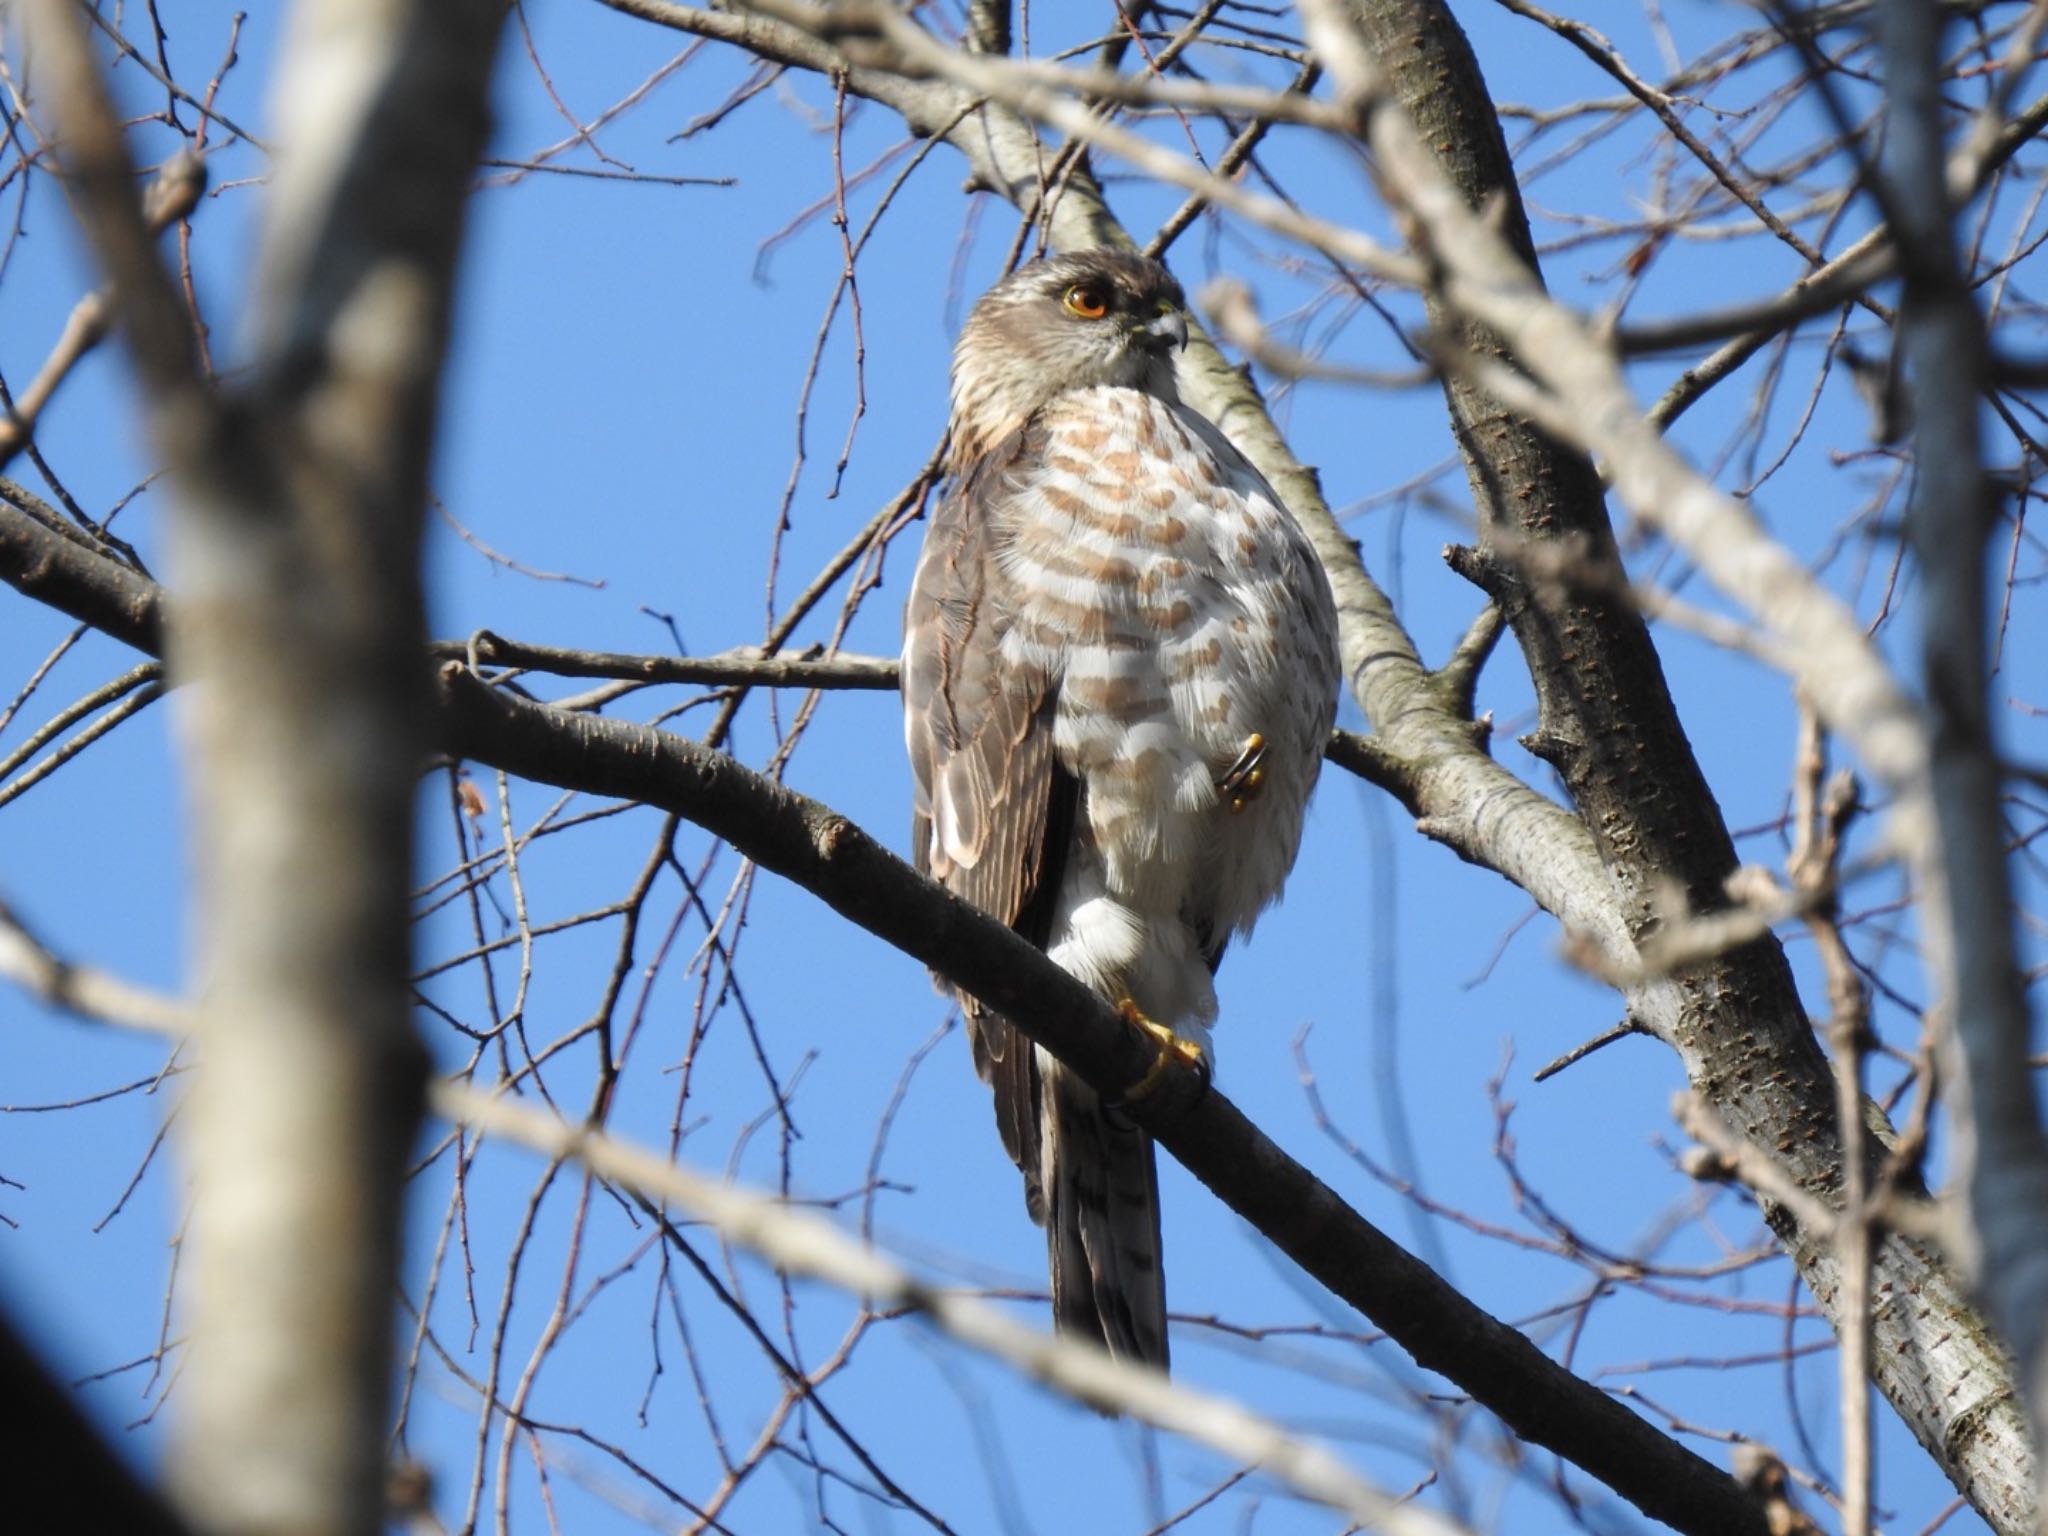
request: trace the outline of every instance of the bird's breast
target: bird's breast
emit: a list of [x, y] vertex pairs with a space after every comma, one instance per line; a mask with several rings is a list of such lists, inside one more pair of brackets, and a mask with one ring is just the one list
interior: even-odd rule
[[[1061, 760], [1086, 791], [1087, 825], [1118, 885], [1150, 888], [1158, 900], [1182, 900], [1189, 879], [1220, 860], [1236, 872], [1222, 918], [1234, 927], [1270, 899], [1290, 863], [1329, 721], [1330, 671], [1302, 640], [1301, 603], [1321, 577], [1298, 532], [1255, 473], [1201, 434], [1179, 407], [1136, 391], [1104, 388], [1077, 392], [1044, 418], [1043, 451], [1012, 469], [1000, 549], [1015, 608], [1004, 645], [1017, 664], [1044, 668], [1060, 681], [1054, 739]], [[1266, 742], [1260, 795], [1232, 816], [1217, 784], [1255, 732]]]

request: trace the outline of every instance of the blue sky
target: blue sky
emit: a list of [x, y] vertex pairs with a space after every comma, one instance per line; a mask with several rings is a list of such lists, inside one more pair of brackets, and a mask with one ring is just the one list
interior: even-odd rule
[[[599, 135], [607, 155], [662, 177], [733, 177], [727, 188], [533, 174], [476, 198], [435, 488], [451, 519], [546, 581], [486, 559], [437, 518], [428, 537], [433, 629], [601, 649], [670, 650], [711, 651], [761, 639], [773, 529], [798, 447], [795, 413], [842, 253], [837, 229], [815, 217], [764, 253], [763, 242], [833, 185], [830, 86], [791, 76], [711, 133], [670, 139], [746, 77], [745, 60], [710, 48]], [[1398, 804], [1336, 770], [1326, 773], [1287, 899], [1222, 969], [1218, 1083], [1278, 1140], [1487, 1307], [1597, 1374], [1699, 1427], [1760, 1437], [1803, 1466], [1795, 1401], [1824, 1472], [1835, 1463], [1832, 1352], [1783, 1361], [1790, 1268], [1771, 1260], [1680, 1300], [1620, 1288], [1579, 1316], [1587, 1270], [1420, 1210], [1354, 1164], [1311, 1113], [1294, 1044], [1299, 1039], [1335, 1127], [1388, 1164], [1400, 1124], [1429, 1199], [1521, 1235], [1541, 1232], [1509, 1170], [1594, 1243], [1696, 1266], [1759, 1240], [1754, 1212], [1673, 1172], [1675, 1056], [1629, 1039], [1536, 1086], [1537, 1066], [1618, 1021], [1618, 1000], [1558, 958], [1558, 931], [1517, 891], [1414, 834]], [[680, 912], [678, 947], [648, 991], [612, 1128], [704, 1166], [822, 1200], [862, 1186], [883, 1114], [901, 1088], [872, 1213], [882, 1243], [940, 1275], [1001, 1288], [1042, 1287], [1042, 1253], [955, 1028], [905, 1077], [948, 1014], [920, 969], [773, 878], [755, 881], [729, 998], [692, 1045], [699, 923], [670, 875], [649, 907], [641, 955]], [[25, 1113], [152, 1076], [165, 1049], [0, 997], [1, 1174], [0, 1295], [67, 1376], [110, 1369], [155, 1348], [179, 1183], [163, 1157], [104, 1225], [177, 1098], [177, 1079], [84, 1108]], [[1229, 1472], [1214, 1457], [1069, 1408], [902, 1320], [876, 1324], [824, 1396], [894, 1476], [959, 1530], [1143, 1530]], [[1016, 226], [1009, 209], [960, 194], [961, 162], [941, 148], [906, 183], [858, 265], [867, 408], [836, 495], [833, 468], [855, 407], [854, 341], [843, 311], [820, 355], [775, 591], [783, 602], [919, 468], [942, 430], [951, 324], [996, 273]], [[178, 990], [190, 948], [171, 706], [160, 705], [0, 813], [0, 894], [63, 955]], [[573, 1294], [615, 1268], [539, 1375], [532, 1411], [610, 1437], [692, 1500], [716, 1487], [719, 1465], [683, 1356], [678, 1310], [736, 1451], [778, 1395], [758, 1351], [692, 1276], [671, 1311], [644, 1228], [602, 1194], [591, 1199]], [[1485, 1529], [1566, 1530], [1544, 1454], [1512, 1476], [1483, 1414], [1420, 1415], [1415, 1398], [1444, 1391], [1390, 1345], [1283, 1334], [1254, 1347], [1192, 1322], [1174, 1337], [1179, 1374], [1320, 1433], [1390, 1490], [1422, 1479], [1441, 1433], [1471, 1450], [1427, 1497]], [[1462, 471], [1439, 477], [1433, 498], [1383, 496], [1453, 452], [1434, 390], [1366, 394], [1313, 385], [1278, 392], [1275, 412], [1354, 530], [1427, 657], [1441, 659], [1479, 605], [1438, 556], [1470, 526]], [[1781, 678], [1667, 628], [1658, 637], [1681, 712], [1731, 825], [1763, 827], [1781, 815], [1797, 717]], [[1264, 1327], [1361, 1329], [1169, 1162], [1161, 1169], [1174, 1312]], [[827, 694], [786, 777], [905, 852], [908, 786], [893, 695]], [[1868, 446], [1862, 405], [1836, 370], [1819, 392], [1812, 435], [1758, 494], [1759, 511], [1802, 553], [1818, 552], [1888, 468], [1828, 454]], [[466, 1181], [477, 1312], [473, 1339], [459, 1256], [442, 1272], [433, 1321], [464, 1373], [486, 1370], [509, 1246], [543, 1174], [536, 1158], [489, 1148]], [[149, 471], [119, 353], [106, 348], [69, 380], [38, 441], [80, 504], [103, 513]], [[0, 367], [19, 389], [91, 279], [55, 187], [38, 177], [0, 287]], [[688, 41], [594, 6], [554, 3], [529, 18], [555, 92], [587, 120], [636, 87]], [[522, 869], [537, 923], [619, 899], [648, 855], [660, 818], [638, 810], [533, 843]], [[218, 155], [193, 240], [199, 289], [225, 363], [261, 205], [261, 157], [244, 145]], [[1614, 89], [1559, 39], [1492, 8], [1460, 8], [1498, 99], [1545, 105]], [[1269, 318], [1328, 333], [1321, 277], [1236, 226], [1196, 226], [1171, 258], [1191, 291], [1216, 272], [1253, 278]], [[1790, 253], [1745, 242], [1679, 248], [1660, 258], [1629, 313], [1644, 318], [1771, 292], [1799, 271]], [[1627, 217], [1667, 168], [1633, 127], [1532, 183], [1542, 239], [1579, 214]], [[821, 1506], [855, 1532], [917, 1525], [779, 1455], [731, 1506], [735, 1531], [806, 1529]], [[460, 1522], [477, 1438], [474, 1392], [433, 1359], [420, 1374], [408, 1449], [435, 1469], [440, 1517]], [[588, 1016], [617, 944], [611, 922], [539, 940], [525, 1017], [536, 1046]], [[505, 1319], [509, 1389], [560, 1291], [579, 1185], [564, 1173], [543, 1197]], [[662, 1499], [592, 1448], [551, 1440], [549, 1496], [565, 1531], [622, 1532]], [[1363, 174], [1349, 159], [1281, 134], [1269, 162], [1310, 208], [1388, 233]], [[523, 159], [566, 134], [515, 28], [501, 60], [497, 155]], [[1920, 1530], [1951, 1493], [1881, 1407], [1880, 1498], [1888, 1530]], [[1329, 1531], [1336, 1523], [1249, 1482], [1188, 1521], [1186, 1530]], [[145, 1464], [162, 1454], [140, 1370], [86, 1388], [86, 1403]], [[0, 747], [136, 658], [92, 638], [70, 653]], [[221, 106], [261, 134], [278, 18], [252, 14]], [[225, 51], [229, 8], [195, 2], [166, 10], [178, 76], [201, 81]], [[914, 528], [847, 629], [848, 650], [893, 653]], [[11, 690], [69, 628], [57, 614], [0, 600], [0, 658]], [[1509, 727], [1498, 754], [1541, 788], [1549, 773], [1512, 743], [1531, 702], [1511, 645], [1490, 667], [1480, 701]], [[446, 1157], [416, 1181], [406, 1291], [420, 1296], [450, 1192]], [[1758, 362], [1674, 434], [1698, 460], [1712, 460], [1744, 418]], [[1767, 464], [1806, 409], [1818, 342], [1795, 343], [1761, 440]], [[1550, 285], [1572, 303], [1602, 302], [1625, 244], [1551, 257]], [[798, 1285], [792, 1336], [815, 1365], [854, 1315], [844, 1297]], [[2009, 646], [2009, 693], [2041, 705], [2041, 624], [2021, 606]], [[444, 777], [422, 794], [423, 882], [455, 860]], [[1641, 14], [1610, 5], [1591, 16], [1645, 75], [1664, 68]], [[1181, 198], [1113, 175], [1112, 206], [1142, 236]], [[868, 106], [844, 130], [849, 171], [897, 145], [900, 125]], [[1402, 365], [1384, 325], [1350, 317], [1333, 351], [1368, 366]], [[1684, 53], [1739, 24], [1732, 9], [1688, 2], [1667, 11]], [[729, 1279], [781, 1326], [772, 1276], [694, 1233]], [[541, 1486], [523, 1444], [510, 1472], [513, 1528], [547, 1529]], [[473, 964], [425, 985], [436, 1004], [475, 1024], [486, 1006]], [[164, 497], [152, 488], [116, 524], [155, 563]], [[422, 924], [423, 961], [470, 947], [460, 903]], [[765, 762], [778, 728], [759, 695], [738, 722], [738, 755]], [[559, 1103], [582, 1106], [591, 1067], [573, 1050], [548, 1072]], [[1595, 1530], [1648, 1527], [1577, 1474]], [[1871, 614], [1884, 571], [1858, 577], [1851, 553], [1830, 570]], [[2005, 722], [2015, 751], [2041, 759], [2043, 722], [2016, 710]], [[514, 782], [511, 820], [529, 826], [558, 792]], [[787, 1164], [760, 1058], [791, 1093]], [[907, 153], [848, 197], [856, 228]], [[1910, 1049], [1917, 1023], [1881, 999], [1878, 1025]], [[672, 688], [618, 706], [642, 720], [686, 697]], [[1771, 131], [1780, 146], [1819, 130], [1802, 107]], [[715, 910], [736, 867], [723, 855], [700, 887]], [[1885, 971], [1914, 1000], [1925, 991], [1908, 954]], [[132, 65], [118, 76], [136, 110], [158, 103]], [[1656, 546], [1633, 550], [1638, 572], [1683, 570]], [[851, 1461], [815, 1421], [807, 1441], [844, 1471]], [[452, 1031], [424, 1022], [443, 1063], [461, 1059]], [[1782, 861], [1770, 832], [1743, 841], [1745, 858]], [[837, 596], [796, 637], [829, 639]], [[1869, 216], [1856, 208], [1828, 241], [1838, 250]], [[498, 958], [497, 987], [517, 985], [517, 950]], [[678, 852], [694, 873], [706, 844], [686, 833]], [[1646, 395], [1683, 364], [1642, 367]], [[1811, 955], [1790, 946], [1817, 1009]], [[1685, 1355], [1709, 1364], [1629, 1372]], [[562, 164], [617, 169], [577, 150]]]

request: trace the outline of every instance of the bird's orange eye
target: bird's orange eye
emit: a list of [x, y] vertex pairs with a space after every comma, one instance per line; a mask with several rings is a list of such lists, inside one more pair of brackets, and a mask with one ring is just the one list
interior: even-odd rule
[[1101, 290], [1089, 284], [1077, 284], [1067, 290], [1063, 299], [1064, 307], [1077, 317], [1092, 320], [1104, 318], [1108, 311], [1108, 302]]

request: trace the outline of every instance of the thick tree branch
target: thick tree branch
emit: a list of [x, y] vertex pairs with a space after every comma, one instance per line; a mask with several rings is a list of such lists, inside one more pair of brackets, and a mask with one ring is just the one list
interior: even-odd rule
[[189, 1009], [174, 1000], [130, 984], [120, 978], [92, 968], [75, 965], [54, 954], [26, 928], [4, 902], [0, 900], [0, 974], [50, 1005], [92, 1022], [169, 1035], [187, 1033], [195, 1022]]
[[[1136, 1079], [1151, 1065], [1152, 1047], [1089, 990], [1008, 929], [923, 878], [832, 811], [686, 740], [636, 724], [555, 711], [490, 689], [458, 665], [440, 671], [444, 748], [538, 781], [634, 799], [679, 814], [720, 836], [756, 863], [802, 886], [849, 920], [947, 975], [1108, 1093]], [[1364, 1220], [1322, 1182], [1287, 1156], [1217, 1091], [1202, 1095], [1181, 1077], [1132, 1113], [1211, 1190], [1334, 1293], [1364, 1312], [1424, 1365], [1453, 1379], [1524, 1438], [1557, 1451], [1651, 1514], [1684, 1531], [1761, 1531], [1760, 1515], [1722, 1474], [1544, 1356], [1519, 1333], [1485, 1314]]]
[[1905, 280], [1899, 332], [1915, 426], [1916, 472], [1908, 516], [1926, 592], [1921, 646], [1932, 745], [1925, 784], [1906, 785], [1931, 803], [1933, 846], [1917, 849], [1929, 967], [1941, 986], [1958, 1177], [1968, 1190], [1978, 1283], [2016, 1355], [2038, 1445], [2048, 1417], [2048, 1144], [2028, 1063], [2032, 1049], [2029, 1010], [2018, 954], [2001, 769], [1990, 713], [1986, 551], [2001, 505], [1984, 471], [1978, 399], [1990, 376], [1984, 323], [1959, 258], [1944, 168], [1940, 17], [1928, 0], [1886, 0], [1878, 12], [1889, 105], [1882, 198]]
[[[1380, 731], [1378, 763], [1419, 817], [1422, 830], [1523, 885], [1574, 931], [1592, 937], [1617, 961], [1632, 956], [1633, 946], [1585, 828], [1572, 816], [1514, 779], [1477, 748], [1470, 725], [1452, 711], [1321, 499], [1313, 476], [1290, 457], [1245, 379], [1203, 341], [1189, 349], [1184, 387], [1189, 396], [1225, 425], [1285, 493], [1322, 553], [1343, 612], [1346, 659], [1357, 692]], [[1028, 172], [1042, 162], [1029, 131], [996, 109], [984, 109], [952, 130], [986, 182], [1020, 195], [1035, 186]], [[1087, 179], [1075, 177], [1051, 209], [1055, 240], [1068, 245], [1123, 240]], [[1668, 1039], [1679, 1033], [1688, 999], [1677, 983], [1654, 980], [1630, 998], [1630, 1012]], [[784, 29], [773, 37], [784, 58], [816, 67], [831, 63], [810, 40]], [[907, 86], [898, 76], [869, 81], [878, 91], [902, 101]], [[961, 112], [957, 97], [936, 103], [950, 116]], [[931, 112], [935, 101], [923, 95], [912, 108]]]
[[[973, 1297], [931, 1286], [815, 1215], [794, 1209], [786, 1200], [748, 1191], [554, 1115], [444, 1079], [431, 1089], [432, 1108], [453, 1123], [584, 1165], [601, 1177], [658, 1205], [682, 1207], [788, 1274], [815, 1276], [887, 1307], [924, 1313], [941, 1331], [1086, 1404], [1128, 1415], [1211, 1447], [1240, 1464], [1255, 1465], [1309, 1497], [1381, 1529], [1410, 1536], [1453, 1536], [1464, 1529], [1423, 1510], [1403, 1507], [1353, 1475], [1327, 1452], [1228, 1401], [1207, 1396], [1083, 1343], [1028, 1328]], [[44, 950], [0, 904], [0, 975], [86, 1020], [177, 1037], [191, 1032], [198, 1018], [185, 1004], [90, 969], [73, 966]], [[98, 1436], [70, 1409], [69, 1400], [46, 1430], [55, 1467], [71, 1468], [100, 1451]], [[32, 1508], [47, 1496], [53, 1521], [61, 1508], [77, 1523], [79, 1490], [44, 1493], [45, 1481], [32, 1477], [26, 1486]], [[12, 1338], [0, 1330], [0, 1377], [21, 1386], [8, 1358]]]
[[[192, 326], [137, 205], [122, 133], [69, 0], [40, 0], [37, 62], [52, 73], [69, 185], [112, 282], [120, 323], [148, 398], [151, 428], [174, 473], [173, 554], [183, 576], [166, 625], [128, 579], [89, 602], [140, 640], [163, 636], [186, 697], [184, 745], [195, 808], [202, 1062], [181, 1119], [192, 1199], [181, 1292], [189, 1340], [171, 1481], [184, 1514], [208, 1532], [351, 1536], [381, 1529], [391, 1316], [403, 1174], [424, 1086], [425, 1057], [412, 1034], [408, 910], [413, 792], [428, 736], [418, 551], [456, 251], [484, 123], [499, 0], [435, 0], [362, 7], [340, 0], [306, 0], [293, 12], [257, 307], [255, 365], [230, 396], [216, 396], [197, 369]], [[32, 568], [27, 580], [82, 599], [78, 550]]]
[[[441, 742], [447, 751], [535, 780], [672, 809], [729, 841], [752, 860], [810, 890], [847, 918], [962, 984], [1100, 1086], [1128, 1084], [1150, 1067], [1150, 1047], [1087, 989], [1016, 935], [919, 876], [841, 817], [719, 754], [646, 726], [556, 710], [488, 688], [459, 663], [441, 668]], [[1658, 1518], [1686, 1531], [1757, 1530], [1755, 1510], [1713, 1468], [1541, 1354], [1520, 1334], [1486, 1315], [1366, 1222], [1213, 1091], [1186, 1108], [1164, 1093], [1136, 1113], [1197, 1176], [1325, 1285], [1369, 1316], [1425, 1365], [1457, 1382], [1524, 1437], [1558, 1451]], [[90, 555], [107, 587], [154, 611], [157, 588], [100, 557]], [[102, 596], [75, 604], [82, 609], [128, 611]], [[41, 970], [9, 965], [16, 979], [36, 984]]]
[[[1439, 0], [1302, 0], [1311, 38], [1373, 150], [1384, 190], [1440, 264], [1432, 302], [1467, 340], [1462, 384], [1453, 383], [1453, 420], [1485, 423], [1460, 434], [1487, 526], [1522, 544], [1567, 538], [1597, 566], [1616, 559], [1597, 480], [1587, 459], [1527, 424], [1534, 420], [1601, 454], [1617, 490], [1639, 516], [1664, 528], [1777, 639], [1824, 716], [1898, 797], [1890, 826], [1919, 876], [1927, 870], [1920, 723], [1855, 620], [1739, 505], [1685, 466], [1631, 398], [1610, 344], [1543, 291], [1500, 137], [1468, 48]], [[1593, 590], [1536, 581], [1498, 593], [1529, 659], [1543, 713], [1538, 745], [1561, 769], [1621, 897], [1631, 940], [1640, 943], [1656, 931], [1660, 887], [1676, 880], [1696, 912], [1720, 909], [1735, 862], [1731, 840], [1685, 739], [1639, 614]], [[1839, 1204], [1842, 1156], [1831, 1081], [1776, 940], [1768, 937], [1676, 975], [1680, 1007], [1663, 1021], [1637, 1016], [1679, 1049], [1695, 1088], [1744, 1136], [1782, 1152], [1802, 1186]], [[1915, 1296], [1914, 1308], [1881, 1308], [1874, 1364], [1880, 1388], [1972, 1502], [2002, 1531], [2032, 1529], [2033, 1491], [2012, 1476], [2029, 1458], [2006, 1359], [1972, 1310], [1960, 1280], [1920, 1244], [1894, 1232], [1876, 1245], [1873, 1293]], [[1788, 1206], [1765, 1207], [1818, 1300], [1839, 1314], [1843, 1300], [1834, 1245], [1802, 1229]]]
[[757, 649], [746, 648], [707, 657], [682, 657], [581, 651], [512, 641], [483, 630], [467, 642], [436, 642], [428, 652], [441, 660], [466, 658], [510, 668], [531, 669], [562, 676], [613, 678], [638, 682], [894, 691], [898, 686], [898, 664], [895, 658], [858, 655], [764, 654]]
[[[426, 654], [437, 660], [474, 658], [480, 663], [563, 676], [618, 679], [633, 682], [892, 691], [898, 687], [896, 658], [859, 655], [763, 655], [750, 647], [706, 657], [598, 652], [529, 644], [482, 631], [468, 641], [440, 640], [429, 644]], [[162, 656], [164, 592], [158, 584], [53, 531], [8, 502], [0, 488], [0, 579], [24, 594], [151, 655]]]
[[[1372, 742], [1376, 773], [1414, 808], [1426, 832], [1527, 886], [1548, 907], [1615, 957], [1633, 956], [1641, 912], [1610, 883], [1601, 861], [1615, 849], [1596, 842], [1581, 821], [1532, 793], [1478, 751], [1456, 704], [1423, 665], [1340, 529], [1328, 519], [1312, 475], [1287, 455], [1249, 388], [1205, 343], [1189, 351], [1187, 395], [1224, 424], [1260, 461], [1316, 537], [1345, 608], [1345, 660], [1380, 734]], [[1036, 208], [1046, 159], [1028, 128], [1000, 107], [975, 108], [973, 93], [938, 79], [909, 80], [886, 71], [855, 69], [848, 88], [894, 104], [913, 125], [946, 132], [974, 164], [977, 180]], [[617, 8], [753, 45], [786, 50], [785, 62], [827, 70], [845, 58], [834, 49], [781, 24], [682, 7], [610, 0]], [[1692, 1055], [1709, 1047], [1697, 1034], [1696, 980], [1645, 979], [1630, 1003], [1657, 1033]], [[1083, 172], [1045, 210], [1056, 244], [1087, 244], [1124, 240]], [[1948, 1364], [1912, 1354], [1900, 1370], [1919, 1373], [1926, 1402], [1908, 1411], [1917, 1428], [1992, 1418], [1970, 1393], [1951, 1403], [1959, 1379]], [[1789, 1030], [1798, 1013], [1772, 1002], [1768, 987], [1763, 994], [1727, 996], [1731, 1030], [1724, 1038], [1740, 1066], [1770, 1065], [1742, 1031], [1752, 1009]], [[1917, 1272], [1941, 1293], [1943, 1277], [1922, 1256], [1916, 1273], [1910, 1254], [1894, 1254], [1900, 1294], [1918, 1292]], [[1826, 1258], [1796, 1233], [1791, 1239], [1818, 1294], [1826, 1290]], [[68, 590], [80, 602], [91, 596], [75, 583], [66, 589], [63, 566], [46, 566], [41, 580], [52, 591]], [[1784, 1127], [1731, 1115], [1748, 1136], [1773, 1136]], [[1433, 86], [1465, 111], [1462, 88], [1449, 91]], [[1625, 801], [1631, 787], [1625, 778], [1611, 788]], [[1983, 1340], [1973, 1332], [1963, 1343], [1981, 1352]], [[0, 519], [0, 549], [8, 534]]]
[[459, 1085], [442, 1083], [433, 1091], [434, 1108], [451, 1121], [558, 1158], [573, 1158], [601, 1177], [658, 1204], [684, 1209], [787, 1274], [816, 1277], [882, 1306], [919, 1312], [947, 1335], [1087, 1404], [1121, 1413], [1212, 1448], [1236, 1464], [1252, 1466], [1309, 1498], [1389, 1536], [1456, 1536], [1467, 1529], [1427, 1510], [1398, 1504], [1354, 1475], [1328, 1452], [1229, 1401], [1199, 1393], [1154, 1371], [1115, 1359], [1091, 1345], [1028, 1328], [977, 1298], [928, 1285], [879, 1252], [782, 1199], [745, 1189], [546, 1113]]
[[162, 656], [164, 647], [163, 589], [156, 583], [93, 550], [77, 539], [64, 537], [13, 504], [0, 489], [0, 578], [25, 596], [40, 601], [152, 656]]

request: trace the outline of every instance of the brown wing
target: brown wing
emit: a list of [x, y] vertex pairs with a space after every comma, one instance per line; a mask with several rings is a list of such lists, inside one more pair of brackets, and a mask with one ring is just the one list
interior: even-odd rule
[[[1047, 452], [1046, 431], [1029, 427], [986, 456], [941, 505], [928, 528], [907, 607], [903, 675], [907, 739], [917, 787], [912, 841], [920, 868], [1043, 948], [1049, 944], [1064, 862], [1081, 831], [1080, 788], [1055, 760], [1052, 731], [1057, 679], [1005, 655], [1004, 639], [1023, 595], [1002, 541], [1008, 512], [1028, 513], [1033, 472]], [[1004, 1019], [961, 997], [977, 1070], [992, 1088], [1002, 1142], [1023, 1173], [1028, 1210], [1046, 1229], [1054, 1318], [1061, 1332], [1093, 1340], [1121, 1357], [1167, 1368], [1168, 1348], [1155, 1161], [1149, 1137], [1103, 1107], [1087, 1084], [1042, 1054]]]
[[[906, 610], [902, 677], [906, 738], [916, 784], [912, 839], [916, 866], [965, 899], [1043, 947], [1059, 879], [1058, 863], [1071, 830], [1074, 784], [1055, 764], [1052, 727], [1053, 679], [1005, 660], [1001, 643], [1013, 610], [1006, 579], [996, 558], [995, 502], [1003, 493], [1003, 471], [1029, 448], [1021, 433], [992, 453], [944, 499], [927, 530]], [[1025, 1176], [1027, 1204], [1035, 1220], [1044, 1221], [1040, 1081], [1031, 1041], [962, 994], [976, 1069], [992, 1089], [1003, 1145]]]

